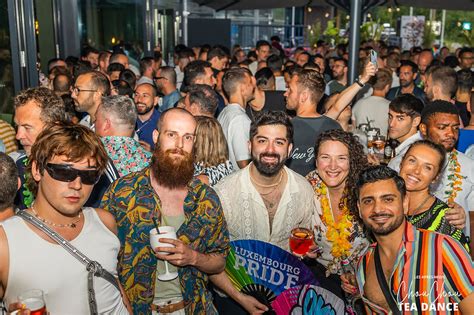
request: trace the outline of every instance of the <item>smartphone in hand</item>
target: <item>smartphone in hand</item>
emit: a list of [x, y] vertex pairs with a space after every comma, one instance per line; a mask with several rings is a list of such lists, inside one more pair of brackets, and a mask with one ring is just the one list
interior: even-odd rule
[[378, 59], [378, 55], [376, 51], [372, 49], [370, 52], [370, 59], [371, 63], [373, 63], [374, 64], [376, 68], [378, 68], [377, 59]]

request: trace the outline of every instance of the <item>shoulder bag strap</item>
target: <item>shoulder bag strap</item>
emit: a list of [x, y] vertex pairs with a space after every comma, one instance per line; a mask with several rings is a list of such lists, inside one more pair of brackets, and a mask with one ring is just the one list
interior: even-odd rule
[[92, 261], [85, 255], [61, 236], [50, 228], [37, 218], [23, 209], [16, 214], [20, 217], [45, 233], [53, 240], [63, 247], [68, 252], [85, 266], [88, 272], [88, 292], [91, 314], [98, 314], [97, 305], [93, 284], [93, 276], [101, 277], [110, 283], [120, 292], [121, 291], [116, 278], [111, 273], [106, 270], [96, 261]]
[[378, 244], [375, 249], [374, 256], [375, 267], [377, 279], [386, 300], [392, 312], [392, 314], [397, 315], [401, 314], [401, 313], [396, 302], [388, 285], [385, 277], [380, 259], [379, 253], [379, 249]]

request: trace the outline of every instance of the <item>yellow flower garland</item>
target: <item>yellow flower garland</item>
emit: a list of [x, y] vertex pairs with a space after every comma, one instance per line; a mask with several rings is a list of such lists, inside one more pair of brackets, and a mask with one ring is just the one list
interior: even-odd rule
[[449, 204], [454, 202], [458, 192], [462, 190], [462, 180], [466, 178], [460, 174], [461, 171], [459, 162], [457, 157], [458, 153], [456, 150], [453, 150], [449, 156], [448, 165], [448, 171], [451, 173], [448, 175], [448, 179], [450, 182], [448, 185], [451, 189], [446, 190], [445, 193], [446, 199]]
[[314, 189], [320, 198], [320, 202], [322, 210], [322, 217], [321, 219], [327, 228], [326, 235], [327, 240], [332, 243], [331, 254], [335, 259], [337, 261], [349, 257], [352, 245], [349, 239], [350, 237], [353, 224], [347, 203], [347, 197], [344, 197], [339, 204], [339, 208], [341, 209], [342, 215], [339, 221], [335, 222], [332, 212], [328, 196], [327, 186], [320, 180], [319, 180]]

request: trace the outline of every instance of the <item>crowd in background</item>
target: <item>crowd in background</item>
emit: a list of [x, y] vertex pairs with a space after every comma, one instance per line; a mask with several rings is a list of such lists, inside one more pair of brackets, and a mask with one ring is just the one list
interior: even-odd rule
[[[230, 241], [240, 239], [259, 239], [289, 250], [288, 240], [294, 228], [309, 228], [314, 235], [314, 244], [304, 259], [323, 287], [340, 297], [354, 312], [394, 310], [388, 290], [398, 305], [396, 292], [406, 290], [399, 281], [416, 278], [422, 288], [432, 287], [434, 280], [422, 276], [435, 275], [446, 277], [442, 290], [457, 293], [442, 298], [445, 303], [457, 303], [462, 311], [473, 310], [474, 274], [469, 214], [474, 210], [474, 53], [472, 47], [430, 49], [417, 46], [405, 51], [377, 40], [360, 43], [357, 81], [349, 82], [347, 45], [332, 46], [320, 40], [314, 48], [296, 47], [288, 56], [276, 35], [270, 41], [260, 40], [249, 52], [236, 45], [232, 47], [203, 45], [198, 47], [175, 46], [173, 60], [164, 61], [159, 49], [137, 61], [119, 49], [102, 52], [86, 45], [80, 55], [49, 60], [46, 74], [40, 74], [40, 86], [21, 91], [15, 96], [13, 125], [0, 121], [0, 174], [0, 225], [0, 271], [0, 290], [7, 308], [14, 305], [16, 295], [33, 285], [50, 292], [45, 304], [52, 313], [65, 313], [72, 295], [80, 295], [75, 304], [79, 313], [89, 309], [86, 278], [71, 270], [84, 292], [66, 291], [71, 282], [49, 284], [53, 271], [38, 275], [62, 255], [52, 250], [24, 230], [29, 229], [47, 239], [37, 228], [20, 224], [18, 212], [29, 214], [96, 259], [120, 280], [120, 292], [102, 278], [96, 304], [101, 312], [147, 314], [214, 314], [264, 313], [270, 307], [265, 302], [235, 289], [223, 271]], [[168, 256], [150, 246], [150, 230], [157, 225], [173, 225], [178, 235]], [[40, 257], [32, 270], [22, 266], [20, 248], [27, 252], [35, 245]], [[168, 282], [157, 275], [166, 271], [163, 261], [169, 262], [180, 277]], [[379, 250], [389, 288], [375, 274]], [[88, 230], [88, 242], [79, 238], [81, 228]], [[73, 269], [78, 262], [68, 256], [67, 267]], [[410, 296], [408, 301], [420, 306], [420, 297]], [[443, 267], [430, 267], [435, 261]]]

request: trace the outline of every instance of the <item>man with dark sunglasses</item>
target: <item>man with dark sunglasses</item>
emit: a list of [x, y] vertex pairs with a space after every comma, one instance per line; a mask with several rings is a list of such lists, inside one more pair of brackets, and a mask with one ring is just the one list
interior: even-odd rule
[[[17, 126], [16, 138], [20, 141], [25, 151], [14, 152], [10, 155], [14, 159], [18, 169], [21, 186], [17, 193], [15, 200], [15, 204], [18, 208], [23, 209], [28, 208], [34, 200], [34, 196], [28, 188], [26, 184], [25, 168], [28, 164], [28, 157], [38, 135], [45, 129], [48, 124], [59, 122], [67, 122], [71, 118], [67, 115], [64, 103], [61, 98], [57, 96], [50, 90], [43, 87], [31, 88], [20, 92], [14, 99], [15, 115], [14, 121]], [[109, 162], [104, 173], [94, 188], [86, 205], [88, 206], [97, 207], [105, 191], [113, 181], [120, 177], [119, 173], [111, 162]]]
[[[118, 265], [120, 272], [119, 277], [130, 300], [135, 314], [159, 314], [164, 313], [185, 314], [218, 314], [212, 302], [212, 295], [207, 288], [209, 274], [221, 273], [224, 269], [226, 256], [229, 249], [229, 236], [220, 201], [213, 189], [193, 177], [194, 169], [193, 149], [196, 125], [195, 117], [182, 108], [173, 108], [163, 112], [153, 135], [156, 145], [150, 166], [141, 171], [127, 175], [114, 182], [104, 196], [100, 207], [111, 212], [117, 221], [121, 246]], [[177, 239], [161, 238], [159, 242], [168, 243], [170, 247], [150, 248], [150, 231], [157, 225], [173, 226], [177, 233]], [[169, 262], [169, 268], [177, 269], [179, 277], [169, 281], [161, 281], [159, 275], [165, 272], [163, 260]], [[155, 254], [155, 251], [168, 254]]]
[[[81, 125], [55, 124], [47, 127], [38, 137], [31, 150], [28, 172], [28, 185], [35, 197], [35, 201], [29, 208], [22, 211], [69, 242], [91, 261], [96, 261], [106, 270], [116, 277], [117, 273], [117, 256], [120, 246], [114, 217], [106, 211], [83, 206], [91, 193], [94, 185], [98, 181], [106, 166], [108, 158], [99, 138], [89, 129]], [[53, 314], [90, 313], [88, 278], [89, 273], [85, 265], [65, 249], [57, 245], [50, 234], [39, 227], [26, 223], [26, 218], [22, 216], [15, 216], [0, 224], [0, 297], [14, 309], [19, 295], [33, 288], [41, 289], [45, 293], [44, 297], [47, 310]], [[128, 301], [121, 298], [121, 287], [95, 275], [93, 281], [97, 310], [99, 314], [106, 313], [123, 315], [129, 314]]]

